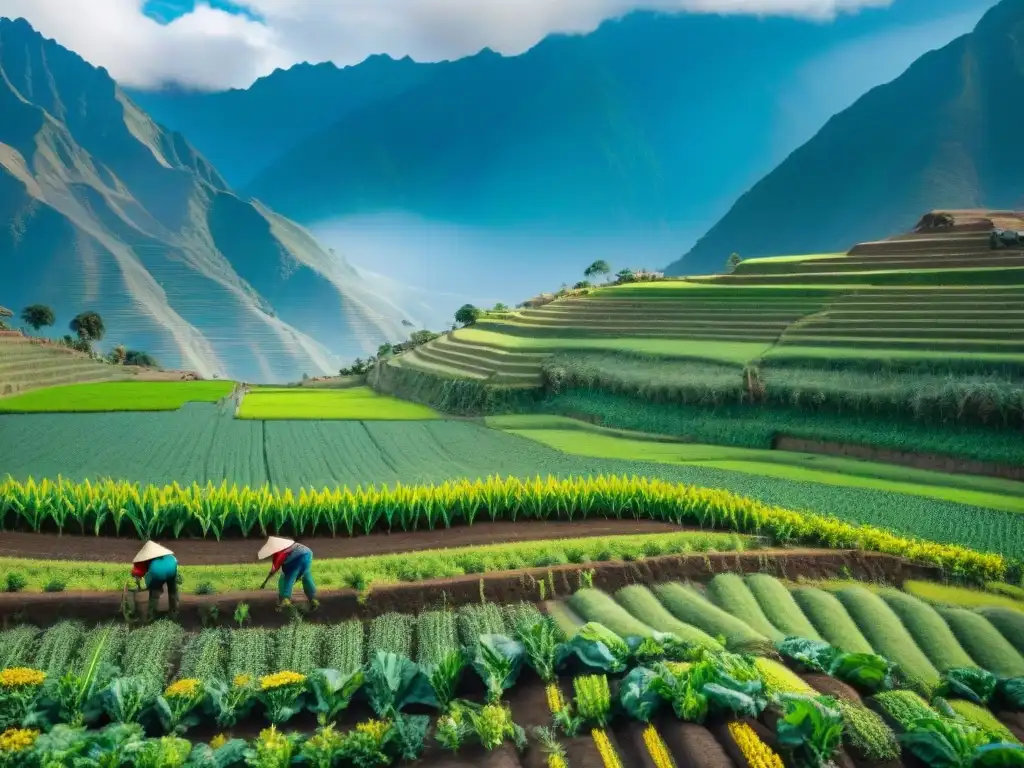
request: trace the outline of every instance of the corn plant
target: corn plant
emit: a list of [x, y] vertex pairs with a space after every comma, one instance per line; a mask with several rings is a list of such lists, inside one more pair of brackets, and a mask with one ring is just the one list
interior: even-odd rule
[[596, 723], [598, 728], [604, 728], [608, 723], [611, 713], [611, 696], [608, 681], [605, 675], [576, 676], [573, 681], [575, 696], [575, 703], [578, 714], [584, 721]]

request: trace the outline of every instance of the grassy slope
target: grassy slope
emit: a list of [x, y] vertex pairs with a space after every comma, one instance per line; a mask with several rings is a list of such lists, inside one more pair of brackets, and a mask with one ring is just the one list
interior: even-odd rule
[[344, 389], [260, 389], [245, 395], [237, 417], [244, 419], [376, 420], [426, 420], [439, 418], [439, 413], [425, 406], [378, 394], [367, 387], [356, 387]]
[[[545, 426], [565, 425], [572, 420], [551, 421], [552, 417], [490, 417], [486, 423], [567, 453], [598, 458], [711, 467], [784, 480], [822, 483], [835, 486], [869, 488], [944, 500], [1013, 512], [1024, 512], [1024, 484], [1006, 480], [927, 471], [871, 462], [781, 451], [739, 448], [688, 443], [671, 443], [617, 436], [614, 430], [594, 428], [579, 420], [569, 429], [550, 429]], [[541, 429], [530, 428], [531, 424], [543, 425]]]
[[30, 413], [152, 411], [176, 410], [187, 402], [214, 402], [230, 394], [234, 387], [234, 383], [223, 381], [199, 381], [195, 382], [109, 382], [60, 386], [37, 390], [11, 398], [0, 400], [0, 413]]

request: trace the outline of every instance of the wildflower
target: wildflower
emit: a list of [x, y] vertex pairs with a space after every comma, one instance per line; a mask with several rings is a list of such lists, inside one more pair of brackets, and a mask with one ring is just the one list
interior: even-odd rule
[[215, 750], [219, 749], [225, 745], [228, 740], [226, 736], [222, 733], [216, 735], [210, 740], [209, 745], [211, 749]]
[[252, 677], [247, 674], [237, 674], [233, 679], [232, 683], [234, 687], [242, 688], [248, 686], [252, 681]]
[[356, 728], [357, 732], [363, 733], [372, 737], [378, 744], [382, 743], [392, 726], [389, 722], [371, 719], [367, 721], [357, 724]]

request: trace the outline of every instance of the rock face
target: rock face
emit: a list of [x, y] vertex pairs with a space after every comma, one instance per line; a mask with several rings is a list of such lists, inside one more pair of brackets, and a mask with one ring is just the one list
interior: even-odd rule
[[404, 337], [401, 311], [370, 291], [347, 262], [324, 249], [306, 230], [261, 205], [236, 196], [215, 168], [179, 135], [156, 124], [106, 74], [37, 32], [25, 21], [0, 19], [0, 276], [0, 299], [12, 307], [44, 302], [56, 311], [59, 331], [76, 313], [93, 309], [104, 318], [109, 340], [153, 354], [164, 366], [253, 381], [280, 381], [336, 371], [343, 359], [374, 351], [379, 343]]
[[899, 78], [870, 92], [828, 122], [821, 131], [739, 199], [730, 210], [682, 259], [669, 266], [669, 274], [686, 274], [707, 263], [722, 266], [733, 251], [745, 258], [785, 254], [843, 252], [859, 241], [911, 229], [924, 209], [966, 213], [959, 209], [1024, 208], [1024, 153], [1020, 153], [1020, 136], [1024, 135], [1024, 103], [1015, 96], [1024, 92], [1024, 0], [1004, 0], [987, 13], [972, 32], [920, 58]]

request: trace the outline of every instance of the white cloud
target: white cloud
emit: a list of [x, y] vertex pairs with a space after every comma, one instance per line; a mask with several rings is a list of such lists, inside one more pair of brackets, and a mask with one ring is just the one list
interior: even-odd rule
[[117, 80], [129, 86], [150, 87], [170, 82], [206, 89], [247, 86], [257, 77], [301, 61], [332, 61], [340, 65], [356, 63], [377, 52], [427, 61], [462, 57], [487, 47], [506, 54], [521, 53], [552, 32], [581, 33], [592, 31], [601, 21], [638, 9], [678, 12], [797, 16], [821, 21], [868, 7], [888, 7], [894, 0], [235, 0], [237, 5], [253, 12], [259, 21], [201, 5], [165, 26], [143, 15], [143, 0], [0, 0], [0, 16], [24, 17], [40, 31], [83, 56], [93, 64], [106, 67]]

